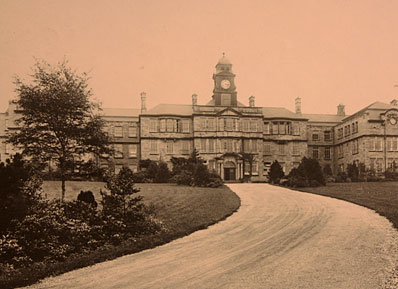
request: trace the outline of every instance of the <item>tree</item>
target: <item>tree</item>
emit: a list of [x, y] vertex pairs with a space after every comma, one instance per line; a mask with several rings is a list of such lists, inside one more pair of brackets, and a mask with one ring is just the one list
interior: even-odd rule
[[59, 168], [60, 172], [62, 193], [61, 200], [64, 201], [65, 191], [65, 182], [75, 164], [82, 161], [85, 156], [93, 154], [99, 156], [111, 153], [108, 147], [108, 137], [102, 130], [104, 123], [99, 114], [100, 104], [89, 101], [92, 93], [87, 84], [88, 78], [85, 73], [80, 75], [70, 69], [66, 60], [53, 67], [43, 61], [34, 65], [31, 83], [24, 83], [18, 76], [15, 81], [16, 89], [18, 96], [17, 104], [22, 111], [22, 117], [17, 121], [20, 129], [10, 135], [7, 141], [22, 148], [23, 155], [32, 157], [43, 163], [53, 160]]
[[271, 166], [269, 174], [269, 178], [272, 183], [279, 183], [279, 180], [285, 176], [283, 175], [285, 175], [281, 166], [277, 160], [275, 160], [271, 165]]

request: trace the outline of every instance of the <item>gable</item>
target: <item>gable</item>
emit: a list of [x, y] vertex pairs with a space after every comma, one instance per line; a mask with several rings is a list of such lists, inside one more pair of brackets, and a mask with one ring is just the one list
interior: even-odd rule
[[241, 116], [241, 113], [237, 111], [232, 108], [229, 107], [217, 113], [217, 116]]

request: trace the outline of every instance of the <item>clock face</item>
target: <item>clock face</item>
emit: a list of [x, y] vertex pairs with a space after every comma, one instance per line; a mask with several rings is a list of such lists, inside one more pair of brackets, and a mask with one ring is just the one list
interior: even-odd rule
[[228, 89], [230, 86], [231, 85], [229, 80], [224, 79], [224, 80], [221, 81], [221, 87], [224, 89]]
[[390, 118], [389, 120], [392, 125], [395, 125], [397, 123], [397, 119], [395, 118]]

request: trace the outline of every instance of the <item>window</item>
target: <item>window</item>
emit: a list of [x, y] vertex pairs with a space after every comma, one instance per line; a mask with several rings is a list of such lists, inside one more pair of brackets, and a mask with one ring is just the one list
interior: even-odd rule
[[331, 148], [328, 146], [324, 148], [324, 159], [326, 160], [330, 160], [331, 158]]
[[319, 134], [317, 133], [313, 133], [312, 136], [312, 140], [315, 141], [319, 141]]
[[382, 172], [383, 168], [383, 159], [381, 158], [377, 158], [376, 161], [376, 171], [378, 172]]
[[392, 149], [393, 151], [397, 151], [398, 149], [398, 140], [397, 142], [398, 138], [394, 137], [392, 140]]
[[189, 141], [184, 141], [186, 140], [182, 141], [182, 146], [181, 153], [184, 154], [188, 154], [190, 153], [189, 149], [190, 145], [189, 147]]
[[160, 132], [165, 132], [166, 130], [166, 119], [161, 119], [160, 122]]
[[264, 142], [264, 154], [267, 155], [271, 155], [271, 143], [269, 142]]
[[270, 134], [270, 126], [269, 122], [265, 122], [264, 125], [264, 132], [263, 130], [264, 134]]
[[200, 121], [200, 129], [201, 131], [205, 131], [206, 129], [206, 120], [205, 118], [201, 118]]
[[206, 149], [206, 145], [207, 141], [208, 140], [204, 139], [199, 140], [201, 141], [201, 150], [202, 152], [206, 152], [207, 150]]
[[123, 135], [123, 130], [122, 126], [115, 126], [114, 135], [116, 137], [122, 137]]
[[211, 152], [215, 152], [215, 139], [209, 139], [209, 150], [207, 151]]
[[190, 131], [190, 120], [188, 119], [183, 119], [182, 122], [182, 132], [185, 133], [189, 133]]
[[352, 154], [356, 154], [359, 153], [359, 144], [358, 140], [354, 140], [352, 143]]
[[286, 134], [286, 129], [285, 124], [284, 122], [280, 122], [279, 125], [279, 134], [283, 135]]
[[174, 142], [171, 140], [167, 140], [166, 145], [166, 153], [169, 154], [173, 154], [173, 146]]
[[153, 154], [157, 154], [158, 152], [157, 144], [157, 140], [151, 140], [150, 143], [150, 153]]
[[244, 119], [242, 120], [242, 124], [243, 128], [242, 126], [242, 131], [246, 131], [245, 132], [249, 131], [249, 121], [248, 119]]
[[293, 121], [292, 126], [293, 135], [298, 136], [296, 135], [300, 135], [299, 124], [299, 123], [294, 122]]
[[233, 150], [232, 144], [232, 140], [231, 139], [227, 139], [226, 141], [225, 139], [225, 147], [227, 152], [232, 152]]
[[5, 145], [5, 154], [10, 154], [10, 145], [11, 144], [7, 143]]
[[135, 126], [129, 126], [128, 129], [128, 136], [131, 137], [136, 137], [137, 135], [137, 127]]
[[284, 144], [279, 144], [278, 147], [278, 151], [280, 155], [284, 155], [286, 151], [286, 145]]
[[157, 132], [158, 128], [157, 127], [158, 122], [157, 119], [150, 119], [150, 132]]
[[135, 144], [129, 144], [128, 148], [129, 154], [129, 158], [133, 158], [137, 157], [137, 145]]
[[319, 157], [319, 148], [315, 146], [312, 148], [312, 156], [314, 159], [318, 159]]
[[332, 140], [331, 135], [331, 131], [324, 131], [324, 140], [327, 141], [331, 141]]
[[293, 142], [293, 155], [299, 155], [300, 153], [299, 147], [299, 143], [297, 142]]
[[356, 133], [355, 123], [352, 123], [351, 128], [352, 126], [352, 132], [353, 134]]
[[338, 145], [337, 148], [338, 153], [338, 157], [341, 158], [344, 156], [343, 147], [343, 145]]
[[278, 122], [273, 122], [272, 125], [272, 134], [275, 134], [273, 135], [279, 134], [278, 129]]
[[121, 144], [115, 144], [114, 147], [114, 152], [115, 150], [114, 157], [117, 158], [123, 158], [123, 145]]
[[343, 128], [340, 128], [337, 130], [338, 134], [337, 132], [338, 139], [341, 139], [343, 136]]
[[224, 124], [225, 130], [230, 131], [234, 130], [233, 129], [233, 119], [229, 118], [225, 118], [227, 119], [224, 119]]
[[377, 151], [381, 151], [383, 150], [382, 141], [381, 143], [381, 138], [377, 137], [375, 139], [375, 150]]
[[174, 132], [174, 130], [175, 120], [173, 119], [167, 119], [166, 122], [166, 131], [169, 132]]
[[[251, 165], [252, 176], [253, 175], [258, 175], [258, 163], [254, 161], [253, 161]], [[245, 169], [245, 174], [248, 175], [250, 174], [250, 163], [251, 162], [247, 161], [245, 163], [244, 171]]]
[[253, 152], [257, 152], [258, 151], [257, 146], [257, 141], [255, 140], [251, 140], [251, 151]]
[[347, 128], [347, 135], [348, 137], [351, 133], [350, 132], [350, 125], [348, 125]]
[[250, 131], [252, 131], [256, 132], [257, 130], [257, 121], [256, 119], [252, 119], [251, 121], [250, 119]]

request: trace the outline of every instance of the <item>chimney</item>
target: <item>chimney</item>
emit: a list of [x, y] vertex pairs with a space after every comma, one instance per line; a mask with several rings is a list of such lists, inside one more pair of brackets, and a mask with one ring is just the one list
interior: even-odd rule
[[146, 94], [145, 92], [141, 92], [141, 113], [147, 112], [146, 111]]
[[193, 106], [197, 105], [197, 94], [192, 94], [192, 104]]
[[340, 116], [345, 116], [345, 105], [341, 104], [340, 103], [337, 107], [337, 115]]
[[396, 99], [394, 99], [389, 103], [394, 106], [398, 106], [398, 100]]
[[295, 100], [295, 110], [296, 114], [301, 114], [301, 98], [299, 97], [298, 96]]
[[255, 97], [254, 96], [250, 96], [249, 99], [249, 105], [250, 107], [254, 107], [255, 105]]

